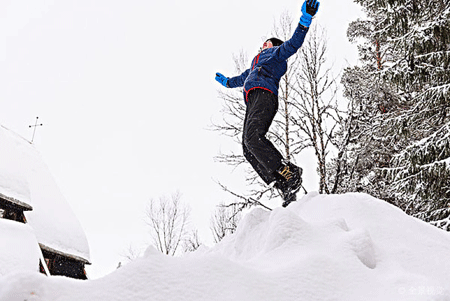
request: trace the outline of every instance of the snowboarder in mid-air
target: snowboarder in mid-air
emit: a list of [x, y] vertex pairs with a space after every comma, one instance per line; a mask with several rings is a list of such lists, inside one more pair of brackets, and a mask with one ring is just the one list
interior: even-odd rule
[[290, 162], [284, 160], [282, 155], [266, 137], [268, 131], [278, 109], [278, 92], [280, 79], [287, 72], [287, 59], [297, 52], [302, 45], [313, 18], [319, 8], [320, 3], [316, 0], [305, 0], [302, 6], [302, 15], [293, 36], [285, 43], [277, 38], [271, 38], [265, 41], [260, 52], [252, 61], [251, 67], [238, 76], [229, 78], [216, 72], [216, 80], [227, 88], [243, 87], [246, 111], [243, 129], [243, 153], [245, 157], [266, 184], [275, 182], [274, 187], [278, 189], [283, 200], [283, 208], [296, 199], [296, 194], [301, 187], [302, 179], [302, 169]]

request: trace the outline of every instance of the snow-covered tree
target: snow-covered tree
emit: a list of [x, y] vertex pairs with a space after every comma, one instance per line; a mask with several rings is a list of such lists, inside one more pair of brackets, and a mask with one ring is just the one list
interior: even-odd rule
[[344, 73], [341, 80], [344, 90], [344, 95], [349, 102], [347, 119], [341, 121], [341, 128], [336, 137], [341, 140], [338, 157], [340, 161], [334, 162], [339, 170], [339, 184], [334, 192], [363, 191], [386, 200], [390, 200], [391, 188], [389, 181], [382, 177], [380, 170], [389, 166], [393, 150], [393, 140], [383, 134], [385, 128], [383, 119], [386, 114], [386, 103], [394, 104], [396, 100], [390, 86], [385, 84], [375, 73], [377, 72], [376, 61], [374, 67], [370, 66], [347, 68]]
[[449, 213], [448, 206], [450, 199], [450, 64], [450, 2], [445, 0], [410, 0], [390, 1], [354, 0], [361, 4], [367, 15], [366, 20], [359, 20], [350, 24], [348, 34], [350, 39], [359, 43], [359, 50], [362, 67], [349, 68], [344, 75], [343, 81], [346, 96], [353, 102], [355, 108], [352, 147], [347, 156], [353, 161], [346, 167], [353, 172], [352, 177], [348, 176], [348, 188], [357, 185], [363, 190], [369, 192], [374, 188], [374, 195], [388, 200], [410, 213], [426, 220], [438, 220], [446, 217]]

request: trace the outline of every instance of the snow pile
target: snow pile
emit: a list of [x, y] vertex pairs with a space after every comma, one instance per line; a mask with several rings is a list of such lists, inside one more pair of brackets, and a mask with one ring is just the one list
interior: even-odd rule
[[226, 300], [366, 300], [450, 300], [450, 284], [447, 279], [450, 274], [450, 234], [406, 215], [398, 209], [384, 202], [363, 194], [351, 194], [336, 196], [310, 194], [287, 208], [277, 208], [270, 212], [255, 208], [245, 216], [234, 235], [229, 236], [211, 249], [203, 248], [193, 253], [177, 258], [162, 255], [153, 248], [149, 248], [143, 257], [101, 279], [83, 282], [59, 277], [47, 278], [36, 273], [22, 273], [0, 278], [0, 300], [50, 300], [54, 301], [91, 300]]
[[32, 229], [27, 225], [13, 221], [4, 219], [0, 219], [0, 275], [4, 275], [18, 270], [23, 271], [31, 271], [38, 272], [40, 251], [36, 238]]
[[[89, 261], [89, 246], [84, 231], [69, 205], [60, 191], [41, 155], [28, 141], [0, 125], [0, 194], [32, 206], [34, 210], [25, 212], [25, 216], [29, 225], [33, 228], [39, 243], [56, 251], [68, 254]], [[0, 231], [0, 235], [6, 235], [6, 233]]]

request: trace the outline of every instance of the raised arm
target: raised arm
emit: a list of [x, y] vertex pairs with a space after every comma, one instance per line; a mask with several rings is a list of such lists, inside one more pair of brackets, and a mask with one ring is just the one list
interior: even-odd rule
[[285, 60], [297, 52], [302, 45], [304, 41], [307, 32], [314, 16], [317, 12], [319, 8], [320, 4], [317, 0], [305, 0], [302, 6], [302, 15], [300, 19], [299, 23], [292, 37], [287, 41], [280, 46], [276, 51], [274, 55], [278, 60]]

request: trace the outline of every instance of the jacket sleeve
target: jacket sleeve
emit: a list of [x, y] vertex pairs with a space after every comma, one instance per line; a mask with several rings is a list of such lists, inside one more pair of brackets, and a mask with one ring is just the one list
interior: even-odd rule
[[240, 75], [235, 77], [229, 78], [227, 85], [230, 88], [242, 87], [244, 83], [250, 72], [250, 69], [248, 69], [245, 71]]
[[275, 51], [274, 56], [277, 60], [281, 61], [286, 60], [291, 56], [296, 53], [303, 43], [307, 32], [308, 32], [308, 28], [303, 26], [304, 25], [299, 24], [295, 31], [293, 35], [289, 40], [284, 43]]

